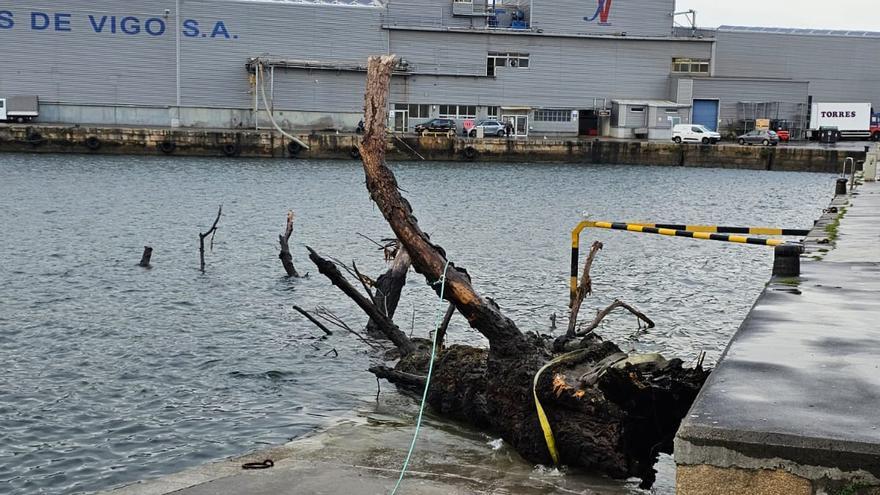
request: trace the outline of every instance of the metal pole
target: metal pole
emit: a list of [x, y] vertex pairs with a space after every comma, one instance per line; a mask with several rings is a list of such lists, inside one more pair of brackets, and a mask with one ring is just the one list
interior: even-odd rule
[[275, 66], [273, 65], [270, 69], [270, 100], [269, 104], [270, 108], [269, 111], [274, 115], [274, 80]]
[[258, 114], [259, 110], [259, 93], [260, 77], [260, 73], [262, 70], [261, 62], [258, 58], [255, 63], [254, 96], [254, 122], [255, 130], [259, 130]]
[[176, 0], [175, 8], [176, 38], [176, 105], [178, 108], [178, 115], [181, 104], [181, 35], [180, 12], [180, 0]]
[[175, 116], [172, 120], [172, 127], [179, 126], [180, 124], [180, 109], [182, 100], [181, 91], [181, 34], [180, 11], [180, 0], [175, 0], [175, 37], [176, 83]]

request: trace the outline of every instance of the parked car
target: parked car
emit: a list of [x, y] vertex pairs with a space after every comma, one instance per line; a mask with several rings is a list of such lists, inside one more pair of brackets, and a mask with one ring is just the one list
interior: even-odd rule
[[778, 144], [780, 140], [776, 132], [768, 130], [754, 130], [742, 135], [737, 138], [738, 143], [741, 145], [746, 145], [761, 144], [765, 146], [774, 146]]
[[415, 132], [419, 135], [425, 135], [429, 133], [441, 133], [448, 134], [451, 138], [457, 133], [457, 127], [454, 121], [450, 119], [444, 119], [438, 118], [415, 126]]
[[482, 127], [485, 136], [491, 136], [504, 137], [506, 133], [504, 124], [494, 119], [487, 119], [479, 122], [470, 130], [468, 135], [473, 138], [477, 136], [477, 129]]
[[683, 142], [690, 142], [706, 144], [714, 144], [720, 141], [721, 137], [720, 133], [711, 130], [702, 125], [692, 124], [680, 124], [675, 126], [674, 125], [672, 138], [675, 143], [679, 144]]

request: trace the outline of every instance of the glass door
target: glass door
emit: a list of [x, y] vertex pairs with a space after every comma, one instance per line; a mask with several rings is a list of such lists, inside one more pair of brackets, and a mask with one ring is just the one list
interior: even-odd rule
[[509, 122], [513, 125], [513, 129], [511, 133], [511, 137], [524, 137], [528, 135], [528, 115], [504, 115], [501, 120], [505, 123]]
[[391, 123], [391, 127], [392, 131], [397, 132], [408, 132], [408, 110], [392, 110], [390, 116]]

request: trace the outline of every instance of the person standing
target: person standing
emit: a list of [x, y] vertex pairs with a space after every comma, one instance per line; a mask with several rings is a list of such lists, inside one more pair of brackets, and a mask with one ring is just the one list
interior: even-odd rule
[[505, 121], [505, 133], [507, 138], [509, 139], [511, 135], [513, 130], [513, 126], [511, 122], [507, 121], [506, 123]]

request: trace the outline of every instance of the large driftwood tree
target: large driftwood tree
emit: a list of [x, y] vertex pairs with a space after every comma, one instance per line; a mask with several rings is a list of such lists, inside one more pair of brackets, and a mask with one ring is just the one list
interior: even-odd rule
[[[671, 452], [674, 434], [708, 374], [701, 369], [684, 369], [680, 360], [666, 361], [659, 357], [627, 356], [618, 347], [590, 333], [581, 339], [564, 342], [565, 355], [555, 354], [552, 340], [530, 333], [524, 333], [492, 300], [477, 293], [466, 270], [448, 261], [447, 253], [422, 231], [408, 201], [402, 196], [394, 175], [384, 163], [386, 142], [387, 96], [395, 58], [391, 56], [369, 58], [365, 110], [366, 129], [360, 149], [369, 193], [409, 256], [413, 268], [439, 293], [446, 265], [444, 298], [490, 343], [487, 349], [456, 345], [443, 349], [438, 355], [428, 397], [430, 406], [447, 417], [462, 420], [501, 436], [529, 461], [548, 465], [553, 462], [537, 413], [532, 385], [537, 373], [549, 363], [534, 388], [551, 424], [560, 464], [598, 470], [617, 478], [640, 476], [645, 487], [654, 481], [653, 465], [660, 452]], [[370, 371], [404, 388], [416, 390], [424, 386], [430, 349], [422, 341], [408, 338], [382, 310], [345, 280], [335, 265], [311, 250], [310, 260], [369, 315], [372, 324], [397, 346], [401, 357], [394, 367], [378, 366]]]

